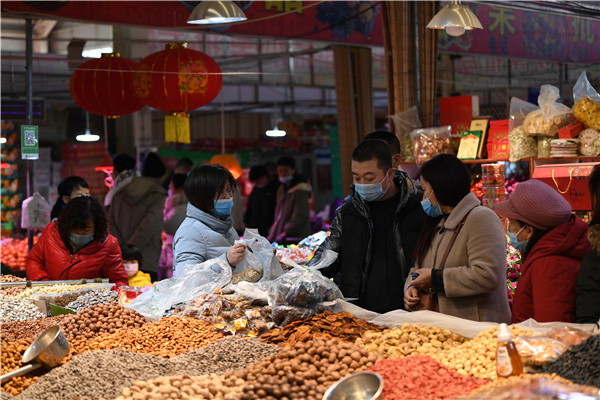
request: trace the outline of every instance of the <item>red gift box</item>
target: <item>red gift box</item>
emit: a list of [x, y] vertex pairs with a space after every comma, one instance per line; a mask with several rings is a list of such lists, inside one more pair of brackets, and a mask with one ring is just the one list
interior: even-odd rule
[[452, 129], [451, 135], [461, 135], [464, 130], [468, 130], [472, 119], [479, 116], [479, 96], [455, 96], [453, 97], [442, 97], [439, 99], [440, 109], [440, 126], [450, 125]]
[[488, 157], [492, 159], [507, 160], [509, 157], [509, 144], [508, 140], [509, 124], [509, 120], [500, 120], [496, 121], [490, 121], [490, 126], [488, 136], [487, 148], [488, 152]]
[[600, 164], [600, 162], [588, 162], [586, 163], [560, 164], [548, 164], [536, 166], [533, 173], [533, 178], [545, 183], [557, 190], [571, 205], [573, 210], [580, 211], [588, 211], [592, 209], [591, 200], [588, 184], [589, 178], [595, 166]]
[[559, 138], [568, 139], [574, 138], [576, 137], [584, 130], [585, 126], [580, 122], [575, 122], [577, 123], [572, 123], [562, 128], [558, 131]]

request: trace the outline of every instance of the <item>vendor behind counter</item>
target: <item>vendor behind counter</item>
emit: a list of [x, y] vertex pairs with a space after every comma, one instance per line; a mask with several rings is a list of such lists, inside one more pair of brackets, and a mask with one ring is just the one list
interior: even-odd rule
[[117, 239], [108, 233], [108, 224], [105, 212], [98, 200], [89, 196], [83, 196], [72, 199], [60, 214], [57, 221], [50, 223], [45, 229], [38, 242], [32, 249], [26, 259], [26, 268], [27, 278], [33, 281], [46, 280], [60, 280], [108, 278], [110, 282], [120, 285], [127, 285], [128, 277], [124, 268], [121, 253]]

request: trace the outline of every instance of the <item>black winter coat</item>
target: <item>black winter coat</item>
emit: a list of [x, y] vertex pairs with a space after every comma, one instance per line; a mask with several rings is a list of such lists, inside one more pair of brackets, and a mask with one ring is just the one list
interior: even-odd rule
[[[355, 191], [353, 185], [351, 198], [346, 201], [336, 210], [336, 217], [332, 223], [329, 236], [326, 240], [318, 249], [308, 265], [316, 265], [325, 250], [331, 250], [338, 253], [338, 258], [333, 264], [321, 270], [326, 277], [335, 277], [345, 298], [358, 298], [357, 304], [361, 305], [361, 300], [365, 295], [372, 254], [372, 230], [373, 224], [366, 204]], [[400, 201], [393, 217], [395, 222], [395, 248], [401, 270], [397, 272], [402, 275], [404, 281], [413, 265], [413, 255], [423, 224], [425, 214], [420, 203], [422, 199], [422, 191], [419, 184], [412, 181], [405, 172], [397, 171], [394, 182], [401, 192]], [[397, 292], [399, 297], [404, 295], [404, 282], [397, 287], [383, 287], [379, 290]]]
[[575, 323], [594, 323], [598, 324], [600, 319], [600, 225], [594, 225], [589, 227], [588, 232], [588, 238], [593, 250], [584, 256], [578, 274], [576, 286], [576, 312]]
[[273, 224], [276, 204], [276, 197], [279, 185], [279, 182], [273, 182], [262, 188], [254, 187], [249, 197], [244, 218], [244, 222], [247, 228], [258, 229], [259, 234], [264, 237], [268, 236], [270, 227]]

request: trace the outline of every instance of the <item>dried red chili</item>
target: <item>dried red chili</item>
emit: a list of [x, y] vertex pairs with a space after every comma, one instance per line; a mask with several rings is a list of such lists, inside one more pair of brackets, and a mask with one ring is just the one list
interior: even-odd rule
[[460, 374], [442, 365], [430, 357], [420, 355], [397, 359], [380, 360], [368, 370], [381, 374], [384, 380], [383, 398], [387, 400], [443, 400], [468, 393], [487, 383], [487, 381], [478, 379]]

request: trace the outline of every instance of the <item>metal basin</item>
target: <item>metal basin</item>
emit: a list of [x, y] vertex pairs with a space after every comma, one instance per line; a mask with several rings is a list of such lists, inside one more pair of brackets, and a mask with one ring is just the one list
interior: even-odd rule
[[358, 372], [342, 379], [338, 381], [330, 387], [324, 395], [322, 400], [375, 400], [382, 399], [383, 381], [382, 377], [378, 374], [373, 372]]
[[56, 325], [49, 328], [39, 335], [24, 353], [22, 360], [22, 364], [29, 364], [33, 362], [39, 363], [48, 368], [52, 368], [60, 364], [60, 363], [69, 352], [70, 345], [58, 325]]

